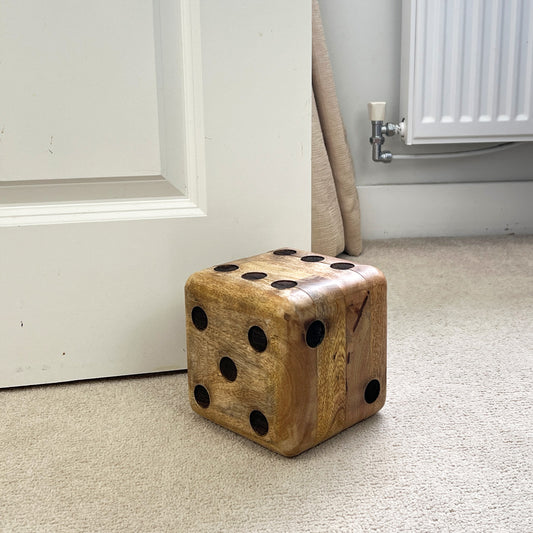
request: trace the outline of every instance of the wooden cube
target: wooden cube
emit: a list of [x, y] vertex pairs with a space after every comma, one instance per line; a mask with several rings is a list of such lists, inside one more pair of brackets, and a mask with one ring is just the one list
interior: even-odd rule
[[237, 260], [195, 273], [188, 279], [185, 290], [186, 299], [189, 396], [193, 411], [282, 455], [294, 456], [377, 412], [385, 403], [386, 381], [386, 281], [379, 269], [326, 256], [289, 249], [280, 249], [253, 257]]

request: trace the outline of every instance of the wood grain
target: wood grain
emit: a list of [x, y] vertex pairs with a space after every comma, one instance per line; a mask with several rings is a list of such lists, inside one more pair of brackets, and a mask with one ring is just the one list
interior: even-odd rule
[[323, 342], [316, 348], [317, 372], [317, 440], [322, 441], [337, 433], [344, 428], [345, 418], [345, 405], [346, 395], [345, 391], [346, 369], [346, 329], [344, 295], [342, 288], [332, 279], [318, 276], [303, 280], [299, 285], [300, 289], [308, 294], [314, 302], [316, 310], [316, 318], [324, 323], [326, 332]]

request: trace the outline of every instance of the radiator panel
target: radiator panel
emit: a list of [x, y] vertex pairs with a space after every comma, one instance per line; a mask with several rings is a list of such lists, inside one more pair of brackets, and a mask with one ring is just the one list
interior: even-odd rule
[[533, 0], [408, 0], [404, 0], [402, 26], [402, 62], [401, 119], [406, 118], [406, 144], [472, 142], [525, 141], [533, 140], [533, 119], [531, 111], [533, 103]]

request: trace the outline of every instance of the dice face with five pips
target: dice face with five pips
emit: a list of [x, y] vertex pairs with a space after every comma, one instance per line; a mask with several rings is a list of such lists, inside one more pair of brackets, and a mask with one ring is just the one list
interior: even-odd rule
[[385, 403], [386, 375], [386, 282], [382, 273], [374, 267], [361, 265], [331, 257], [285, 248], [227, 263], [195, 273], [188, 279], [185, 290], [186, 302], [189, 393], [191, 406], [195, 412], [268, 448], [286, 456], [296, 455], [377, 412]]

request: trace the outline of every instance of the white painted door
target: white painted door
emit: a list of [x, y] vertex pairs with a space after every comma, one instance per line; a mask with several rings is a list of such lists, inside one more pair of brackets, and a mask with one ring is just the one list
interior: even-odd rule
[[186, 365], [183, 286], [189, 274], [207, 266], [281, 246], [310, 247], [310, 1], [224, 0], [0, 0], [0, 386], [4, 387], [180, 369]]

